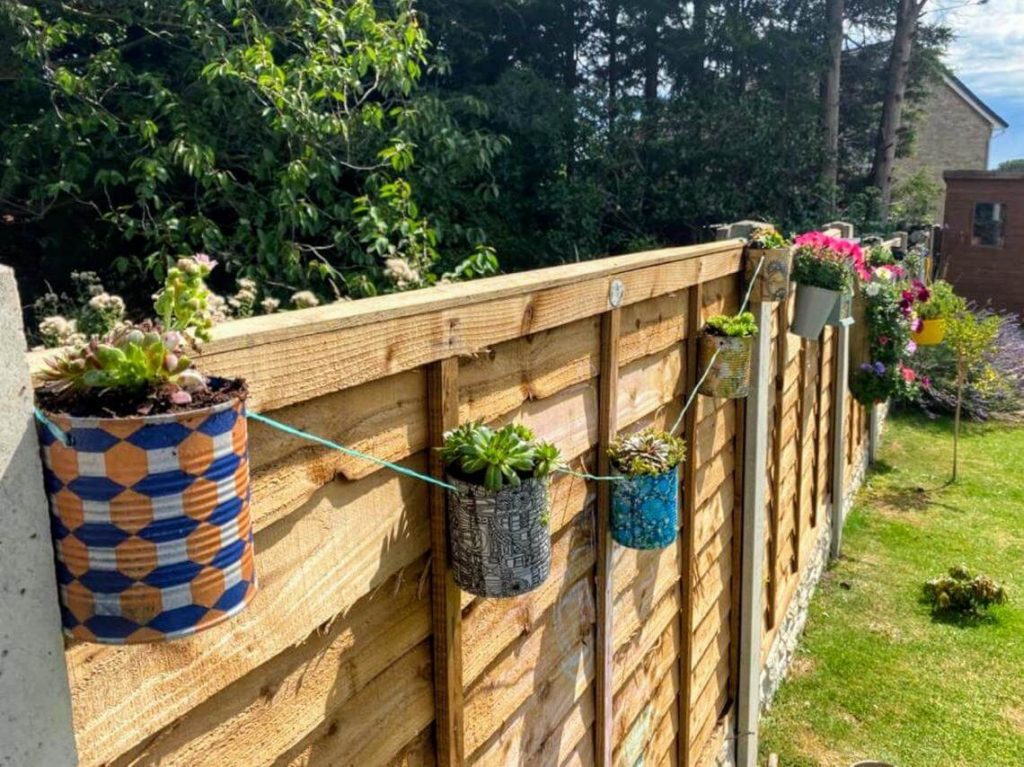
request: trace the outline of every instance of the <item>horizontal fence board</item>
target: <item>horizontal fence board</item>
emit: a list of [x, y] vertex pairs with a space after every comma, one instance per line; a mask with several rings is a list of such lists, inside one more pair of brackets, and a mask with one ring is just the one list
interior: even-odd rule
[[[190, 639], [150, 647], [97, 647], [74, 642], [66, 651], [82, 765], [241, 763], [249, 765], [377, 764], [410, 767], [436, 764], [427, 489], [423, 483], [252, 422], [249, 442], [260, 590], [253, 604], [234, 619]], [[615, 420], [619, 433], [672, 426], [698, 370], [688, 369], [688, 354], [700, 323], [715, 313], [736, 311], [743, 297], [742, 242], [730, 241], [633, 255], [226, 323], [196, 358], [203, 371], [248, 379], [250, 409], [347, 446], [424, 472], [428, 445], [426, 365], [457, 357], [459, 422], [523, 423], [557, 446], [574, 470], [597, 471], [600, 329], [613, 279], [622, 283]], [[594, 765], [595, 761], [595, 588], [608, 586], [612, 599], [612, 747], [614, 764], [711, 764], [733, 722], [739, 536], [741, 405], [698, 395], [686, 425], [692, 475], [683, 491], [694, 512], [679, 523], [686, 538], [658, 552], [612, 548], [610, 583], [595, 584], [595, 482], [561, 474], [550, 481], [552, 566], [549, 582], [519, 599], [492, 600], [461, 594], [466, 764]], [[770, 411], [765, 578], [765, 654], [791, 600], [820, 533], [830, 478], [835, 330], [815, 345], [779, 329], [779, 316], [793, 313], [792, 298], [764, 332], [772, 333]], [[867, 443], [868, 413], [851, 402], [843, 463], [851, 479]]]

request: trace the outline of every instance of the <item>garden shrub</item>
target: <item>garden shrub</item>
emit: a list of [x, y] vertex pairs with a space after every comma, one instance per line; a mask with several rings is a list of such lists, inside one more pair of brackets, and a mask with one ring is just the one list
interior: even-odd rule
[[949, 612], [971, 615], [976, 615], [994, 605], [1004, 604], [1007, 600], [1007, 594], [1004, 586], [985, 575], [973, 576], [965, 565], [951, 567], [946, 575], [927, 581], [923, 587], [923, 594], [926, 601], [936, 613]]

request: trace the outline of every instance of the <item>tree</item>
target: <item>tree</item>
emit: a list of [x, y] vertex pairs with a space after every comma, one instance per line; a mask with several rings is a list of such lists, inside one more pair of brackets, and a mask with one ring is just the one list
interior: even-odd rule
[[1000, 163], [997, 170], [1001, 171], [1024, 172], [1024, 158], [1014, 159]]
[[962, 310], [947, 321], [945, 342], [956, 356], [956, 385], [957, 395], [954, 419], [954, 443], [952, 477], [952, 483], [959, 480], [959, 443], [964, 389], [970, 379], [983, 377], [988, 367], [987, 358], [991, 353], [1000, 328], [1001, 321], [997, 314], [983, 318], [970, 311]]
[[839, 181], [840, 90], [841, 78], [843, 31], [845, 0], [827, 0], [827, 61], [822, 98], [825, 148], [825, 159], [822, 177], [822, 181], [826, 190], [831, 190], [831, 214], [835, 213], [835, 191]]
[[899, 0], [888, 70], [884, 100], [873, 166], [874, 185], [879, 189], [879, 203], [882, 220], [887, 222], [891, 197], [891, 177], [897, 149], [897, 137], [901, 122], [912, 52], [920, 17], [928, 0]]
[[[158, 276], [173, 257], [195, 251], [213, 252], [233, 276], [257, 279], [265, 293], [285, 299], [297, 290], [312, 290], [328, 300], [411, 287], [430, 282], [442, 236], [420, 207], [413, 181], [430, 170], [413, 164], [418, 146], [428, 161], [452, 168], [452, 154], [474, 159], [473, 174], [484, 172], [501, 145], [481, 134], [460, 134], [441, 106], [414, 97], [428, 63], [428, 41], [410, 0], [398, 0], [389, 6], [365, 0], [336, 3], [308, 0], [269, 4], [256, 0], [139, 3], [128, 0], [79, 0], [75, 2], [3, 3], [0, 26], [14, 42], [16, 76], [0, 85], [0, 137], [7, 159], [0, 182], [0, 213], [14, 220], [27, 246], [13, 257], [29, 271], [34, 258], [43, 272], [69, 273], [77, 264], [112, 266], [136, 299], [149, 293], [150, 274]], [[425, 135], [443, 138], [445, 143], [427, 142]]]

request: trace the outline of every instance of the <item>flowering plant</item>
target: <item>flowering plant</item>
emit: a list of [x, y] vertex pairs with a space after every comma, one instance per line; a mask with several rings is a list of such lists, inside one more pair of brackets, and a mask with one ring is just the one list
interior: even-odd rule
[[952, 285], [947, 282], [940, 280], [932, 284], [928, 297], [923, 300], [919, 299], [916, 309], [918, 316], [923, 320], [948, 319], [966, 309], [966, 302], [954, 292]]
[[145, 393], [177, 405], [190, 404], [194, 393], [205, 388], [207, 381], [192, 365], [186, 353], [199, 340], [209, 340], [212, 320], [208, 306], [209, 293], [204, 280], [217, 263], [201, 253], [191, 258], [181, 258], [168, 272], [164, 287], [154, 298], [155, 308], [160, 320], [119, 327], [103, 335], [94, 335], [86, 342], [48, 361], [40, 392], [53, 398], [54, 405], [91, 390], [102, 395], [110, 392], [134, 395]]
[[827, 235], [821, 232], [811, 232], [798, 236], [795, 241], [793, 280], [798, 283], [836, 291], [851, 291], [855, 275], [868, 276], [863, 253], [860, 247], [854, 243]]
[[865, 317], [869, 341], [869, 360], [854, 372], [851, 382], [851, 390], [860, 403], [870, 405], [891, 398], [909, 398], [914, 396], [921, 384], [926, 384], [907, 363], [918, 348], [911, 338], [911, 329], [919, 322], [914, 312], [915, 302], [920, 299], [927, 300], [927, 288], [916, 281], [906, 288], [902, 270], [896, 266], [882, 265], [868, 270], [868, 278], [860, 283], [866, 299]]

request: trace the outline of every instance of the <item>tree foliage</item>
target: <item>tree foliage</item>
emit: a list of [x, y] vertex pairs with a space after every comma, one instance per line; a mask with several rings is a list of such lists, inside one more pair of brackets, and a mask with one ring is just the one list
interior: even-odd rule
[[[452, 168], [469, 157], [474, 177], [484, 171], [501, 144], [491, 137], [460, 133], [438, 102], [417, 102], [413, 95], [428, 66], [428, 41], [410, 1], [330, 0], [178, 0], [168, 3], [86, 0], [78, 2], [3, 3], [3, 37], [13, 42], [13, 76], [4, 79], [0, 132], [7, 159], [0, 177], [0, 203], [22, 237], [15, 245], [25, 267], [67, 273], [76, 262], [102, 263], [127, 277], [152, 272], [158, 279], [178, 254], [202, 251], [216, 254], [234, 277], [255, 278], [269, 296], [308, 289], [328, 300], [429, 283], [443, 237], [421, 208], [412, 182], [416, 146], [431, 136], [427, 152], [458, 181], [465, 172]], [[451, 236], [447, 247], [468, 250], [483, 239]]]

